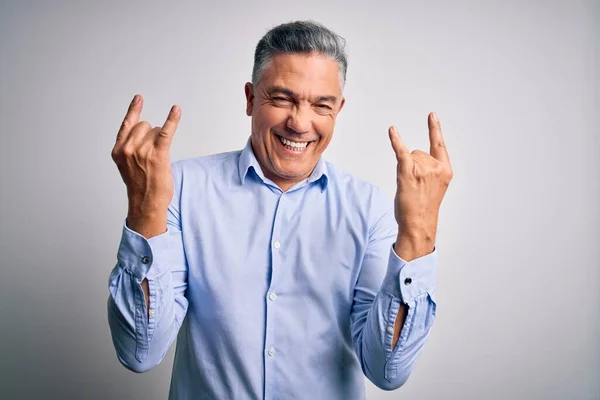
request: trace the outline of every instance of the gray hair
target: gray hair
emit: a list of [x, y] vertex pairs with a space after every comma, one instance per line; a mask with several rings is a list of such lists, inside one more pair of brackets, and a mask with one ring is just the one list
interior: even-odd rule
[[338, 62], [340, 75], [341, 87], [343, 88], [346, 80], [347, 62], [347, 56], [345, 50], [346, 40], [319, 23], [312, 21], [297, 21], [278, 25], [267, 32], [257, 44], [254, 57], [254, 64], [252, 74], [252, 84], [256, 85], [273, 56], [279, 54], [308, 54], [316, 53], [324, 55]]

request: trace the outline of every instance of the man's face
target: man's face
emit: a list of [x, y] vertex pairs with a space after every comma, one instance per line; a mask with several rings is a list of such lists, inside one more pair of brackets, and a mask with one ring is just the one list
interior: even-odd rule
[[308, 177], [331, 140], [337, 115], [343, 107], [345, 100], [342, 96], [338, 63], [321, 55], [281, 54], [273, 57], [264, 71], [256, 87], [250, 83], [246, 83], [247, 115], [252, 117], [252, 129], [251, 142], [253, 150], [265, 175], [285, 191], [298, 182]]

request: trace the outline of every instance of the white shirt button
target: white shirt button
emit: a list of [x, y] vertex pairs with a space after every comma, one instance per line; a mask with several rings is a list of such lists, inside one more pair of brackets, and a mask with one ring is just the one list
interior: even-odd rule
[[281, 201], [285, 201], [287, 197], [285, 196], [287, 195], [283, 194], [281, 196]]
[[275, 349], [272, 347], [268, 349], [268, 355], [270, 356], [274, 356], [275, 354]]
[[281, 246], [279, 241], [275, 241], [273, 245], [275, 247], [273, 248], [279, 249], [280, 247]]
[[394, 328], [392, 326], [388, 326], [390, 327], [387, 327], [387, 331], [389, 334], [393, 334], [394, 332]]
[[152, 317], [155, 315], [155, 311], [154, 309], [150, 309], [149, 312], [149, 316]]
[[274, 293], [270, 293], [269, 295], [269, 299], [272, 301], [274, 301], [276, 298], [278, 296]]

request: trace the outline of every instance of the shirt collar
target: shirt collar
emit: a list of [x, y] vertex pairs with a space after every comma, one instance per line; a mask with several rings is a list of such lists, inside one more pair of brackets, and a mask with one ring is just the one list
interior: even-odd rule
[[[251, 142], [251, 138], [249, 138], [240, 156], [238, 165], [240, 182], [241, 182], [242, 186], [251, 167], [259, 178], [264, 182], [266, 179], [252, 149]], [[321, 193], [327, 188], [329, 179], [328, 174], [328, 170], [326, 162], [321, 156], [312, 173], [308, 178], [308, 184], [316, 181], [320, 181], [321, 187]]]

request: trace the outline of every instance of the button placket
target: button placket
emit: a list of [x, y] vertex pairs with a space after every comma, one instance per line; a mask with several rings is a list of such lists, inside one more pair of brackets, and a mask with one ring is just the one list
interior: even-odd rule
[[282, 238], [281, 234], [283, 214], [287, 204], [290, 202], [286, 200], [287, 195], [281, 194], [275, 205], [275, 213], [272, 234], [270, 241], [271, 265], [271, 279], [268, 290], [265, 297], [266, 305], [266, 332], [264, 353], [265, 361], [265, 392], [269, 392], [273, 381], [272, 377], [274, 372], [272, 363], [276, 362], [276, 354], [277, 338], [276, 334], [277, 324], [277, 306], [275, 303], [277, 296], [276, 292], [281, 265], [281, 253], [285, 248], [284, 238]]

